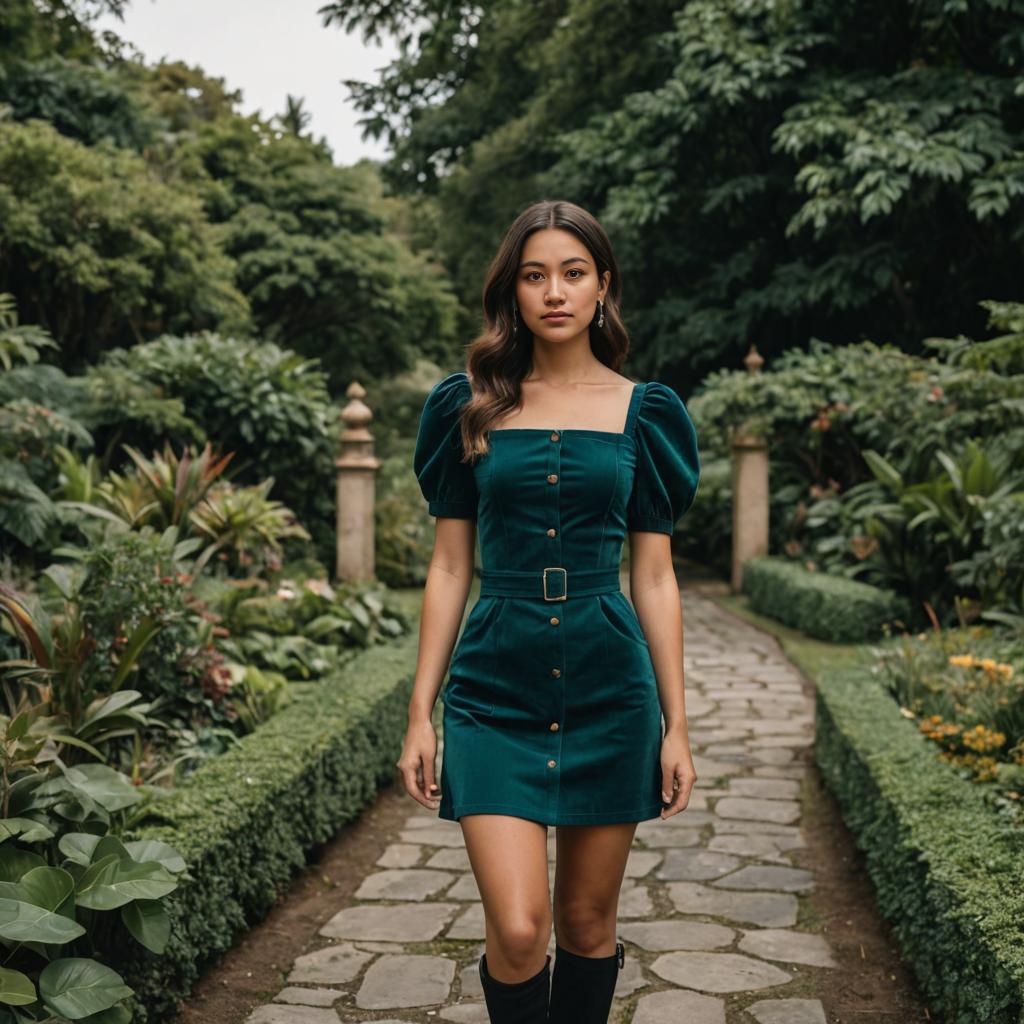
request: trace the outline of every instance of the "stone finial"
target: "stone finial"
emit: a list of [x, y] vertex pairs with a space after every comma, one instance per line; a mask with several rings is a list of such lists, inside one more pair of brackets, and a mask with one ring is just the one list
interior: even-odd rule
[[748, 372], [752, 374], [760, 371], [764, 363], [764, 359], [757, 351], [756, 345], [751, 344], [749, 352], [743, 361]]
[[346, 389], [345, 394], [349, 400], [341, 410], [340, 416], [344, 426], [344, 439], [348, 440], [361, 439], [369, 439], [368, 427], [373, 418], [373, 413], [363, 400], [367, 393], [365, 389], [357, 381], [353, 381]]

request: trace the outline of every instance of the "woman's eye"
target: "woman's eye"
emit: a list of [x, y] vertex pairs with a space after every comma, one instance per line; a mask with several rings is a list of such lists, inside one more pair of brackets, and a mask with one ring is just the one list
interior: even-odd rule
[[[575, 280], [584, 275], [584, 271], [578, 268], [570, 268], [570, 270], [566, 273], [579, 275], [570, 279]], [[537, 271], [532, 271], [527, 273], [526, 278], [528, 281], [532, 280], [534, 275], [538, 275], [541, 273]]]

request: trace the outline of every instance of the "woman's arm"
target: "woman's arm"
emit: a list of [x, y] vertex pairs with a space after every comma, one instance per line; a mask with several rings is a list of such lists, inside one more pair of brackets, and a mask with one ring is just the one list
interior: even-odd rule
[[414, 686], [409, 705], [410, 721], [429, 719], [450, 661], [473, 580], [476, 523], [471, 519], [440, 517], [436, 520], [435, 539], [423, 595], [419, 645]]
[[407, 792], [421, 803], [433, 810], [436, 806], [435, 758], [436, 754], [436, 738], [431, 721], [432, 712], [450, 662], [472, 583], [475, 557], [476, 522], [469, 518], [437, 517], [434, 544], [423, 595], [418, 652], [414, 683], [408, 710], [408, 725], [402, 755], [397, 765], [401, 770]]
[[662, 746], [663, 798], [670, 806], [662, 810], [663, 819], [685, 808], [696, 776], [690, 751], [685, 706], [683, 658], [683, 625], [680, 593], [672, 560], [669, 534], [650, 531], [630, 531], [630, 596], [649, 646], [658, 686], [660, 702], [666, 725]]

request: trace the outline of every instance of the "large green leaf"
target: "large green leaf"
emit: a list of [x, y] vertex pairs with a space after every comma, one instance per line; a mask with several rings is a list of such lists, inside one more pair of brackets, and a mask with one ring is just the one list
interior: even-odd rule
[[113, 812], [135, 804], [143, 798], [125, 775], [106, 765], [95, 763], [84, 763], [79, 765], [67, 767], [62, 775], [49, 780], [39, 788], [39, 795], [55, 795], [67, 792], [70, 787], [93, 800], [107, 811]]
[[6, 882], [15, 883], [32, 868], [46, 864], [45, 859], [36, 852], [22, 849], [10, 844], [0, 846], [0, 882]]
[[31, 979], [21, 972], [0, 966], [0, 1002], [10, 1005], [27, 1005], [36, 1001], [37, 997], [35, 987]]
[[132, 1014], [130, 1009], [124, 1004], [120, 1004], [81, 1019], [84, 1024], [131, 1024]]
[[20, 836], [22, 842], [39, 842], [53, 838], [54, 831], [46, 825], [29, 818], [21, 817], [14, 818], [0, 819], [0, 844], [8, 839]]
[[186, 870], [186, 862], [176, 850], [168, 844], [157, 840], [146, 839], [126, 842], [124, 847], [130, 857], [137, 862], [150, 861], [155, 861], [160, 863], [171, 872], [177, 873]]
[[145, 947], [155, 953], [162, 954], [166, 948], [170, 933], [170, 919], [166, 911], [159, 901], [139, 899], [121, 907], [121, 916], [124, 923], [133, 936]]
[[49, 910], [62, 913], [74, 920], [74, 902], [75, 880], [68, 872], [61, 868], [48, 866], [42, 866], [33, 869], [24, 875], [18, 883], [27, 901]]
[[58, 844], [59, 850], [70, 860], [77, 864], [87, 867], [92, 863], [94, 851], [101, 837], [93, 834], [81, 832], [68, 832], [59, 839]]
[[177, 879], [158, 862], [137, 863], [128, 858], [118, 858], [115, 853], [97, 860], [86, 872], [79, 881], [77, 895], [79, 905], [97, 910], [110, 910], [136, 899], [158, 899], [177, 888]]
[[109, 1009], [134, 993], [133, 989], [126, 985], [120, 975], [107, 966], [87, 958], [69, 957], [51, 962], [41, 971], [39, 979], [39, 992], [48, 1007], [72, 1020], [78, 1020]]
[[67, 943], [85, 933], [85, 928], [65, 915], [51, 911], [27, 901], [0, 897], [0, 937], [20, 942], [32, 941], [57, 944]]

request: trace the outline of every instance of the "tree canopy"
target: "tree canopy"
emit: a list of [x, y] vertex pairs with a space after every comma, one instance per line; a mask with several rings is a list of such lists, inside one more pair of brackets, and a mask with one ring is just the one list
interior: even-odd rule
[[609, 229], [623, 272], [625, 309], [642, 371], [675, 379], [684, 389], [714, 365], [736, 365], [752, 341], [767, 355], [819, 336], [839, 343], [874, 337], [914, 350], [926, 335], [983, 331], [982, 299], [1019, 296], [1024, 238], [1024, 2], [1017, 0], [682, 0], [646, 4], [585, 0], [468, 4], [436, 0], [334, 0], [323, 9], [327, 22], [367, 34], [394, 33], [401, 53], [375, 82], [348, 81], [368, 134], [387, 138], [395, 153], [383, 171], [398, 190], [434, 195], [441, 208], [442, 244], [463, 301], [474, 303], [485, 268], [505, 227], [524, 205], [544, 196], [571, 199], [593, 211]]

